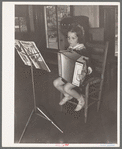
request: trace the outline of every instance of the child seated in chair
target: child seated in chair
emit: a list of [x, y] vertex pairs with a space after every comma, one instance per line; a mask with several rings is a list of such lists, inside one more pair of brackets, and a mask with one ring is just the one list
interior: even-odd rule
[[[56, 88], [62, 93], [63, 93], [64, 97], [59, 103], [59, 105], [61, 105], [65, 104], [65, 103], [73, 98], [77, 99], [78, 103], [75, 109], [75, 111], [79, 111], [80, 110], [84, 107], [85, 103], [85, 99], [83, 98], [82, 94], [80, 94], [75, 90], [73, 90], [77, 87], [76, 86], [66, 81], [60, 77], [58, 77], [53, 83]], [[73, 50], [80, 54], [81, 55], [85, 55], [83, 54], [88, 55], [85, 53], [89, 53], [88, 52], [84, 44], [84, 31], [83, 27], [77, 24], [78, 25], [73, 26], [68, 32], [67, 37], [69, 45], [68, 49], [67, 50], [71, 51]], [[87, 75], [91, 74], [92, 73], [92, 69], [89, 65], [88, 68]]]

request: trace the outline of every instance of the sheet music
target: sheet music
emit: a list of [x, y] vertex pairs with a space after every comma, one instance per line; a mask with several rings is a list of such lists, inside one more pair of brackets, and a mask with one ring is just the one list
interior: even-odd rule
[[25, 41], [15, 40], [15, 48], [16, 48], [18, 53], [20, 56], [22, 60], [25, 64], [26, 65], [31, 66], [31, 61], [35, 67], [35, 68], [40, 69], [47, 70], [45, 71], [51, 72], [51, 71], [47, 65], [40, 52], [36, 46], [36, 44], [32, 41]]
[[24, 63], [26, 65], [31, 66], [31, 63], [25, 52], [20, 46], [19, 40], [15, 40], [15, 48], [17, 51], [20, 57]]

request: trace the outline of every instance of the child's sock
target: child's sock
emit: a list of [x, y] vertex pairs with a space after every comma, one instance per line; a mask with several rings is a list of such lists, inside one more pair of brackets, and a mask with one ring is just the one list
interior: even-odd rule
[[79, 111], [84, 107], [85, 103], [85, 101], [83, 97], [82, 96], [78, 99], [78, 103], [76, 109], [75, 107], [75, 111]]
[[65, 96], [59, 103], [59, 105], [62, 105], [66, 103], [67, 101], [72, 99], [73, 97], [69, 95], [70, 96]]

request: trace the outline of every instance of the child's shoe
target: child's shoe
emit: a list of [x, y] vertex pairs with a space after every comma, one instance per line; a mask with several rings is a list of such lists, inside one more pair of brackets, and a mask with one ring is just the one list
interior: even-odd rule
[[59, 105], [62, 105], [66, 103], [67, 101], [72, 99], [74, 97], [70, 96], [65, 96], [59, 103]]
[[75, 111], [79, 111], [84, 107], [85, 103], [84, 99], [82, 97], [82, 100], [79, 100], [76, 108], [75, 107]]

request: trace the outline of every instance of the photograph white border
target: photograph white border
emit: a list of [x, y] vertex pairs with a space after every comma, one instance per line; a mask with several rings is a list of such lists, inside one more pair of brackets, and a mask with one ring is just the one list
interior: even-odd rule
[[[118, 2], [2, 2], [2, 147], [119, 147], [120, 145], [120, 74], [120, 24], [120, 3]], [[117, 90], [118, 88], [117, 111], [117, 144], [70, 144], [67, 146], [64, 144], [15, 144], [14, 141], [14, 73], [15, 75], [14, 68], [15, 65], [14, 48], [14, 8], [15, 4], [19, 4], [26, 5], [24, 4], [31, 5], [54, 5], [52, 4], [59, 5], [67, 5], [65, 4], [72, 5], [118, 5], [118, 25], [119, 23], [118, 30], [118, 80], [118, 85]]]

